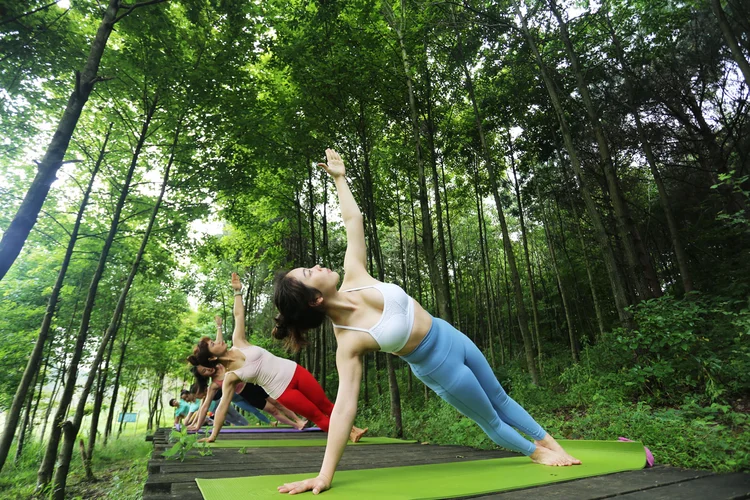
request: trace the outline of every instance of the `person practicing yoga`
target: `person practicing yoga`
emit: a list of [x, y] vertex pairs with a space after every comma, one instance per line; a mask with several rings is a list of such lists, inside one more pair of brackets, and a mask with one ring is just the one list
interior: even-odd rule
[[[234, 291], [234, 305], [233, 310], [235, 325], [232, 338], [233, 346], [230, 350], [224, 341], [216, 342], [204, 337], [194, 349], [193, 355], [187, 359], [194, 365], [215, 368], [221, 364], [226, 370], [222, 385], [223, 395], [235, 393], [237, 384], [242, 382], [259, 384], [268, 394], [290, 410], [312, 421], [325, 432], [328, 432], [330, 416], [334, 408], [334, 404], [329, 401], [320, 385], [306, 369], [293, 361], [275, 356], [265, 349], [249, 343], [245, 336], [244, 308], [242, 300], [242, 288], [238, 275], [232, 272], [232, 287]], [[229, 398], [223, 398], [216, 412], [212, 434], [204, 440], [212, 442], [218, 437], [230, 400]], [[351, 426], [348, 437], [356, 443], [367, 430]]]
[[[256, 384], [240, 382], [235, 387], [235, 392], [231, 399], [234, 405], [252, 414], [262, 422], [268, 424], [272, 423], [260, 410], [265, 411], [273, 416], [276, 420], [300, 430], [307, 424], [307, 420], [300, 418], [266, 393], [264, 389]], [[198, 365], [191, 368], [196, 380], [196, 384], [207, 392], [207, 397], [198, 412], [197, 420], [190, 425], [190, 430], [198, 430], [203, 424], [204, 419], [211, 401], [221, 398], [223, 394], [221, 389], [226, 370], [223, 365], [218, 364], [214, 367], [209, 367]], [[223, 342], [222, 318], [215, 315], [215, 322], [217, 329], [215, 342]], [[198, 360], [191, 357], [187, 360], [192, 363]], [[207, 384], [210, 377], [211, 383]]]
[[182, 420], [188, 415], [189, 411], [189, 403], [184, 399], [185, 395], [190, 392], [186, 390], [182, 390], [181, 394], [179, 399], [172, 398], [169, 402], [169, 406], [176, 408], [174, 415], [174, 421], [173, 426], [179, 430], [181, 426]]
[[[318, 477], [279, 486], [279, 492], [292, 494], [310, 490], [317, 494], [331, 487], [335, 471], [346, 446], [347, 432], [355, 418], [363, 370], [362, 355], [372, 351], [384, 351], [402, 357], [419, 379], [463, 414], [475, 421], [497, 445], [529, 456], [536, 463], [558, 466], [578, 464], [525, 410], [505, 393], [481, 351], [464, 335], [444, 320], [433, 317], [397, 285], [379, 282], [367, 273], [363, 218], [346, 180], [344, 163], [334, 150], [326, 149], [327, 164], [319, 164], [334, 179], [347, 238], [347, 245], [344, 261], [345, 278], [339, 291], [339, 274], [323, 267], [297, 268], [286, 273], [278, 273], [275, 279], [273, 300], [279, 312], [273, 337], [284, 340], [295, 351], [306, 344], [305, 331], [320, 326], [326, 317], [332, 320], [337, 344], [336, 359], [339, 381], [336, 405], [332, 414], [326, 450]], [[523, 438], [513, 427], [536, 439], [533, 443]]]

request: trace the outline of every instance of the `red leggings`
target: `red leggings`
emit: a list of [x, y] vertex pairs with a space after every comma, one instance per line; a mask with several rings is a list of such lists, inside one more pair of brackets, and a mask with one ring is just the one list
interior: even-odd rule
[[292, 411], [303, 416], [313, 422], [325, 432], [328, 432], [330, 416], [335, 406], [327, 398], [322, 388], [309, 371], [300, 365], [297, 365], [293, 378], [281, 396], [275, 399]]

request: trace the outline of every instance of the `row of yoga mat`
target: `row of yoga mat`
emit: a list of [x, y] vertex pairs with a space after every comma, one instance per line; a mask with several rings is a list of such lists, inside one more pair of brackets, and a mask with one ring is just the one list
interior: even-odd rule
[[[534, 464], [525, 456], [435, 464], [337, 472], [333, 488], [324, 493], [326, 499], [440, 499], [479, 495], [619, 472], [642, 469], [646, 463], [646, 455], [643, 445], [638, 442], [560, 440], [561, 444], [569, 453], [582, 461], [583, 465], [567, 467], [550, 467]], [[205, 500], [276, 499], [282, 498], [276, 489], [279, 485], [313, 477], [315, 473], [303, 473], [219, 479], [195, 479]], [[240, 448], [325, 446], [326, 439], [224, 439], [211, 444], [214, 448]], [[349, 443], [350, 446], [385, 444], [394, 446], [417, 443], [413, 441], [379, 437], [365, 437], [358, 443]]]

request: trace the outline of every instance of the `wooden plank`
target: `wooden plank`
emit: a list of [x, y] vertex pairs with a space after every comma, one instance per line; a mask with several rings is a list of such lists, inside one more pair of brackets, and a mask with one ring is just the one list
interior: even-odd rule
[[563, 499], [590, 500], [613, 497], [636, 491], [651, 489], [712, 475], [711, 471], [698, 471], [662, 466], [657, 468], [625, 472], [576, 480], [553, 484], [476, 497], [481, 499], [520, 500], [528, 498], [530, 493], [550, 500]]
[[[154, 454], [148, 465], [149, 476], [144, 487], [143, 500], [203, 500], [194, 477], [215, 478], [294, 473], [317, 473], [324, 454], [324, 447], [247, 448], [243, 454], [236, 449], [212, 449], [213, 456], [201, 457], [197, 451], [191, 451], [184, 462], [168, 460], [158, 455], [171, 446], [168, 442], [170, 429], [159, 429], [153, 434]], [[626, 500], [663, 500], [675, 498], [725, 500], [750, 497], [750, 474], [715, 475], [709, 471], [698, 471], [662, 466], [654, 468], [582, 479], [471, 498], [517, 500], [533, 495], [555, 500], [569, 499], [594, 500], [616, 497]], [[339, 470], [352, 470], [509, 457], [518, 455], [500, 450], [477, 450], [462, 446], [412, 445], [399, 445], [398, 453], [394, 453], [392, 446], [376, 445], [349, 448], [340, 463]], [[317, 439], [321, 433], [297, 434], [262, 434], [223, 434], [221, 439]]]
[[713, 475], [699, 478], [691, 481], [682, 482], [654, 489], [634, 492], [618, 497], [624, 500], [669, 500], [677, 498], [687, 500], [720, 499], [724, 500], [750, 498], [750, 474], [746, 473]]

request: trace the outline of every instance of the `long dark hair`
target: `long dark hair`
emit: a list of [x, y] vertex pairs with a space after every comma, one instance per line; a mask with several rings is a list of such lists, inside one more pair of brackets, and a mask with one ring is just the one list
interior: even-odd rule
[[192, 385], [197, 388], [196, 392], [200, 393], [206, 391], [208, 387], [209, 383], [208, 377], [202, 376], [198, 370], [198, 366], [192, 366], [190, 370], [192, 374], [193, 374], [195, 378], [195, 383]]
[[296, 353], [308, 344], [305, 334], [307, 330], [319, 327], [323, 322], [326, 316], [325, 312], [322, 307], [312, 305], [322, 294], [318, 289], [305, 285], [295, 278], [288, 276], [288, 271], [281, 271], [276, 274], [274, 280], [273, 303], [280, 312], [275, 318], [276, 325], [272, 333], [274, 338], [284, 340], [286, 347]]
[[219, 363], [217, 359], [211, 360], [210, 358], [214, 355], [208, 350], [208, 345], [211, 340], [211, 337], [202, 337], [199, 342], [195, 347], [192, 355], [188, 356], [187, 361], [195, 367], [200, 366], [211, 368], [215, 368]]

